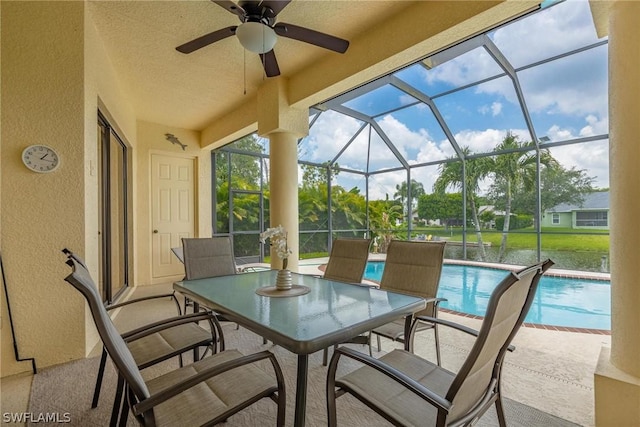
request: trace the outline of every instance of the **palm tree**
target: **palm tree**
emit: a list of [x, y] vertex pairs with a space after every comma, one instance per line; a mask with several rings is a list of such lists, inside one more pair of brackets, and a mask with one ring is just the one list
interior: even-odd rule
[[399, 201], [402, 206], [404, 207], [405, 205], [405, 201], [408, 197], [408, 188], [407, 183], [408, 182], [404, 181], [400, 184], [397, 184], [395, 187], [396, 191], [393, 196], [395, 201]]
[[397, 238], [396, 231], [396, 221], [402, 217], [402, 208], [397, 204], [388, 200], [376, 200], [369, 202], [370, 222], [370, 230], [382, 239], [378, 242], [379, 246], [378, 249], [380, 253], [385, 253], [388, 246], [392, 239]]
[[331, 203], [331, 208], [333, 217], [332, 224], [332, 229], [352, 230], [364, 227], [366, 223], [366, 204], [365, 197], [361, 195], [359, 189], [355, 187], [348, 191], [340, 186], [332, 186]]
[[[505, 205], [503, 230], [498, 258], [499, 263], [504, 260], [509, 229], [513, 196], [516, 191], [528, 192], [537, 187], [537, 152], [532, 148], [536, 145], [532, 142], [521, 142], [516, 135], [508, 132], [500, 144], [494, 148], [494, 152], [509, 151], [506, 153], [495, 156], [493, 170], [495, 174], [494, 192], [502, 193]], [[540, 164], [549, 167], [557, 163], [547, 150], [541, 150], [540, 155]]]
[[411, 202], [412, 210], [416, 210], [415, 209], [417, 205], [417, 201], [420, 196], [425, 194], [425, 192], [423, 184], [411, 178], [411, 190], [410, 195], [407, 183], [408, 182], [404, 181], [402, 183], [395, 186], [396, 191], [393, 196], [395, 200], [401, 204], [405, 218], [408, 214], [408, 204], [409, 203], [405, 204], [405, 199], [408, 203], [409, 199]]
[[[490, 174], [492, 161], [489, 157], [481, 158], [467, 159], [468, 156], [472, 154], [469, 147], [462, 147], [463, 160], [461, 162], [456, 155], [452, 157], [453, 161], [441, 164], [439, 167], [439, 175], [434, 184], [434, 192], [443, 194], [447, 188], [461, 189], [466, 186], [467, 196], [471, 208], [480, 257], [482, 261], [486, 260], [486, 254], [483, 242], [478, 215], [478, 209], [476, 205], [476, 200], [479, 189], [480, 182]], [[463, 179], [463, 162], [465, 162], [465, 169], [466, 175]]]

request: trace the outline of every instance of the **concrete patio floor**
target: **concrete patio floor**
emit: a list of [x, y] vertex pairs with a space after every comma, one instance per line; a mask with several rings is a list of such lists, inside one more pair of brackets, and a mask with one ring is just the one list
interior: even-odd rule
[[[594, 426], [594, 404], [593, 375], [601, 348], [610, 345], [610, 335], [522, 327], [514, 341], [517, 350], [506, 356], [503, 372], [503, 392], [506, 397], [583, 426]], [[1, 408], [3, 413], [27, 412], [32, 378], [30, 372], [4, 378], [0, 382]], [[459, 367], [473, 342], [472, 338], [461, 333], [440, 328], [440, 341], [444, 367], [454, 370]], [[432, 332], [426, 331], [419, 334], [416, 340], [416, 353], [426, 358], [435, 359], [435, 350]], [[476, 329], [480, 326], [481, 320], [443, 311], [439, 317], [461, 323]], [[312, 274], [322, 274], [318, 267], [325, 263], [325, 259], [301, 261], [300, 272]], [[401, 344], [382, 339], [383, 350], [387, 351]], [[169, 283], [157, 287], [171, 288]]]

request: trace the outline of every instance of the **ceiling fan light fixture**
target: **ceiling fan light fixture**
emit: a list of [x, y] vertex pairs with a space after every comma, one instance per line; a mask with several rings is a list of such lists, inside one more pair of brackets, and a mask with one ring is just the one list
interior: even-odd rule
[[262, 54], [271, 51], [276, 44], [277, 38], [275, 31], [270, 27], [259, 22], [254, 22], [248, 21], [239, 25], [236, 30], [236, 35], [242, 46], [248, 50], [255, 53]]

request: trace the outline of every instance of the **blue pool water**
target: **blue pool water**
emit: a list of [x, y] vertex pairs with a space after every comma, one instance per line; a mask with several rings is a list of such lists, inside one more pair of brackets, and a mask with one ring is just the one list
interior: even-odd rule
[[[544, 275], [540, 281], [534, 301], [525, 321], [530, 323], [570, 327], [610, 330], [610, 281], [557, 277]], [[441, 303], [441, 307], [460, 312], [484, 316], [491, 293], [495, 287], [508, 273], [504, 270], [474, 266], [445, 264], [441, 276], [438, 297], [445, 298], [449, 301]], [[384, 262], [368, 262], [364, 277], [369, 280], [380, 281], [384, 267]]]

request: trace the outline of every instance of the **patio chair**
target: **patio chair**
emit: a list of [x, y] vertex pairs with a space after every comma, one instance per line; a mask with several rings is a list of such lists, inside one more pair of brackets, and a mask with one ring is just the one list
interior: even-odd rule
[[337, 238], [333, 240], [330, 256], [323, 275], [325, 279], [355, 284], [361, 284], [368, 258], [371, 239], [351, 238]]
[[[323, 278], [330, 280], [343, 282], [361, 286], [361, 283], [368, 259], [370, 243], [371, 239], [349, 238], [337, 238], [333, 241], [329, 259], [324, 272]], [[361, 335], [344, 342], [345, 343], [351, 343], [369, 345], [369, 351], [371, 355], [370, 333], [369, 335]], [[323, 349], [323, 366], [327, 366], [328, 354], [328, 349]], [[336, 344], [333, 348], [337, 348]]]
[[[105, 306], [107, 312], [119, 308], [162, 298], [172, 298], [176, 305], [178, 316], [143, 325], [130, 331], [120, 334], [128, 346], [139, 369], [144, 369], [158, 363], [177, 356], [179, 357], [179, 366], [183, 366], [182, 353], [201, 347], [211, 347], [213, 352], [216, 352], [215, 345], [217, 337], [212, 314], [190, 315], [183, 316], [179, 303], [174, 292], [131, 299], [124, 302]], [[103, 346], [91, 407], [95, 409], [98, 405], [107, 358], [107, 349]], [[72, 258], [86, 269], [86, 262], [76, 254], [66, 248], [62, 251], [70, 258]], [[199, 321], [208, 321], [210, 328], [207, 330], [198, 325]]]
[[[178, 369], [163, 374], [147, 381], [143, 379], [133, 355], [126, 342], [117, 331], [101, 301], [98, 291], [87, 269], [73, 257], [69, 256], [67, 263], [74, 271], [64, 279], [79, 291], [87, 301], [96, 326], [104, 345], [118, 372], [118, 389], [125, 388], [124, 398], [117, 402], [120, 408], [119, 419], [112, 418], [110, 426], [118, 421], [125, 426], [130, 408], [140, 424], [146, 426], [211, 425], [227, 420], [231, 416], [265, 397], [269, 397], [277, 403], [277, 426], [284, 426], [286, 400], [283, 374], [275, 357], [271, 352], [265, 351], [245, 356], [236, 350], [225, 350]], [[272, 374], [255, 365], [267, 359], [273, 368]]]
[[[389, 244], [383, 273], [380, 284], [380, 289], [413, 295], [427, 299], [427, 307], [414, 315], [437, 317], [438, 304], [446, 299], [436, 297], [438, 290], [442, 268], [444, 252], [446, 242], [408, 241], [393, 240]], [[405, 319], [399, 319], [374, 329], [372, 333], [376, 334], [378, 351], [381, 350], [380, 335], [395, 341], [404, 342], [405, 328]], [[440, 353], [437, 323], [425, 322], [418, 322], [417, 331], [434, 330], [437, 365], [440, 365]]]
[[[183, 259], [185, 270], [185, 280], [192, 280], [213, 277], [236, 274], [238, 270], [236, 266], [232, 242], [230, 236], [218, 236], [206, 238], [182, 238], [183, 250]], [[221, 349], [224, 350], [224, 334], [220, 327], [218, 333], [220, 337]], [[220, 314], [216, 313], [217, 317], [219, 321], [231, 321]], [[185, 296], [185, 313], [190, 300]], [[263, 344], [268, 342], [263, 338]]]
[[[412, 341], [419, 321], [423, 320], [451, 327], [477, 337], [471, 350], [457, 373], [451, 372], [408, 351], [396, 349], [378, 359], [373, 358], [349, 348], [341, 347], [335, 351], [328, 370], [327, 393], [328, 426], [337, 426], [336, 398], [348, 392], [393, 424], [399, 426], [471, 426], [495, 403], [500, 427], [506, 427], [500, 389], [501, 371], [506, 351], [514, 349], [510, 344], [525, 319], [533, 300], [540, 277], [554, 264], [548, 260], [515, 272], [511, 272], [497, 285], [490, 298], [485, 316], [479, 332], [458, 324], [431, 317], [421, 317], [414, 320], [409, 338]], [[334, 377], [342, 356], [361, 362], [364, 366], [340, 378]]]

